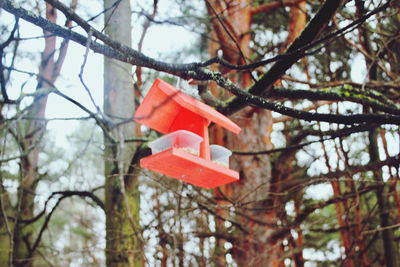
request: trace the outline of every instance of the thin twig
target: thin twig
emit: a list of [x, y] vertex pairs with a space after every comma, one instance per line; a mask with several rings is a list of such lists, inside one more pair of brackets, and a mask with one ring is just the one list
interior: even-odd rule
[[110, 9], [111, 10], [111, 14], [108, 17], [101, 32], [103, 32], [108, 25], [110, 20], [117, 9], [119, 5], [121, 2], [121, 0], [116, 0], [110, 7], [105, 9], [104, 12], [106, 18], [106, 11], [107, 13]]
[[[220, 17], [218, 13], [209, 1], [210, 0], [206, 0], [206, 3], [210, 8], [225, 31], [238, 49], [239, 53], [243, 60], [246, 65], [247, 63], [247, 61], [245, 56], [239, 44], [232, 34], [226, 26], [222, 19]], [[248, 71], [248, 72], [250, 76], [253, 80], [255, 82], [257, 81], [251, 71]]]
[[6, 41], [0, 44], [0, 86], [2, 95], [5, 103], [11, 103], [11, 102], [8, 96], [6, 88], [6, 80], [4, 76], [2, 58], [3, 60], [3, 54], [4, 48], [5, 48], [11, 43], [14, 38], [15, 32], [17, 31], [18, 27], [19, 23], [18, 25], [19, 20], [17, 16], [15, 16], [15, 23], [13, 28], [9, 36]]
[[[147, 32], [149, 28], [151, 25], [151, 23], [154, 19], [156, 15], [158, 6], [158, 0], [153, 0], [153, 12], [149, 19], [148, 19], [144, 22], [143, 29], [140, 39], [138, 43], [138, 51], [141, 52], [142, 52], [143, 43]], [[142, 84], [142, 80], [141, 76], [142, 74], [142, 70], [141, 66], [137, 66], [136, 69], [137, 88], [138, 87], [140, 91], [141, 89]]]
[[88, 113], [91, 118], [93, 118], [100, 127], [105, 135], [111, 142], [116, 143], [116, 142], [112, 136], [108, 133], [111, 122], [100, 117], [96, 114], [91, 111], [83, 105], [78, 101], [66, 95], [56, 88], [54, 84], [51, 81], [47, 80], [42, 76], [36, 73], [25, 71], [19, 70], [12, 68], [12, 69], [21, 73], [23, 73], [34, 76], [39, 77], [44, 81], [49, 84], [51, 88], [48, 88], [42, 91], [37, 91], [33, 93], [29, 94], [26, 94], [20, 97], [17, 101], [17, 102], [22, 100], [24, 96], [32, 96], [36, 97], [38, 95], [43, 95], [51, 93], [53, 93], [65, 99], [84, 111], [84, 112]]
[[377, 229], [364, 231], [360, 234], [364, 235], [367, 234], [371, 234], [382, 231], [398, 228], [400, 227], [400, 223], [392, 225], [386, 227], [382, 227]]
[[332, 137], [328, 138], [319, 140], [311, 141], [296, 145], [279, 148], [269, 150], [257, 151], [232, 151], [233, 154], [245, 156], [256, 155], [266, 155], [284, 151], [291, 150], [297, 150], [304, 147], [314, 143], [321, 142], [328, 140], [334, 139], [336, 137]]
[[83, 75], [84, 69], [86, 65], [87, 60], [90, 49], [90, 45], [92, 41], [92, 37], [93, 31], [91, 30], [89, 30], [87, 40], [86, 47], [85, 45], [86, 50], [84, 56], [84, 58], [79, 75], [78, 75], [81, 82], [90, 98], [91, 101], [94, 106], [99, 114], [102, 115], [102, 113], [99, 107], [96, 103], [90, 91], [90, 90], [86, 84], [83, 79]]

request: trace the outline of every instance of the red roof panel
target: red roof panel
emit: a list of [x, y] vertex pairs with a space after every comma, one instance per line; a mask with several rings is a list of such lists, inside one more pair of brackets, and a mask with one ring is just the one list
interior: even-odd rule
[[171, 85], [161, 79], [157, 78], [148, 93], [143, 100], [142, 104], [138, 108], [134, 117], [135, 121], [136, 121], [162, 133], [168, 133], [172, 131], [171, 126], [175, 123], [182, 108], [193, 112], [194, 116], [196, 115], [221, 126], [230, 131], [237, 134], [240, 132], [241, 128], [225, 116], [209, 106], [183, 93]]

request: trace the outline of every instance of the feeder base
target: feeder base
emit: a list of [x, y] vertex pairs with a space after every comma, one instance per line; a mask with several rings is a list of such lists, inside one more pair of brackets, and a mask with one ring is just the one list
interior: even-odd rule
[[239, 181], [239, 173], [233, 170], [196, 156], [177, 148], [171, 148], [161, 152], [141, 159], [140, 166], [147, 169], [169, 176], [206, 189], [214, 188], [229, 183]]

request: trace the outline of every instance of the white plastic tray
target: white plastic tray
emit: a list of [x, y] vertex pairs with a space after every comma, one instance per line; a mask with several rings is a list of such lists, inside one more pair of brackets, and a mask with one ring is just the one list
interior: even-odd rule
[[210, 145], [211, 159], [214, 163], [224, 166], [229, 168], [229, 158], [232, 154], [232, 152], [228, 149], [222, 146], [216, 145]]
[[199, 156], [200, 144], [203, 140], [202, 137], [189, 131], [183, 130], [179, 130], [163, 136], [149, 143], [148, 145], [151, 149], [153, 155], [159, 153], [168, 149], [172, 147], [179, 148], [188, 152], [194, 155]]

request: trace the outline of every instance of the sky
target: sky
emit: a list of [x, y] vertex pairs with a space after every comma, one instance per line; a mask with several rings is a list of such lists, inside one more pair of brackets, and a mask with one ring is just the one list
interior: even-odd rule
[[[166, 56], [181, 50], [195, 41], [196, 35], [181, 27], [166, 25], [153, 24], [149, 29], [144, 40], [143, 53], [151, 57], [158, 58]], [[92, 111], [95, 111], [95, 108], [79, 79], [79, 74], [84, 60], [85, 48], [78, 44], [70, 42], [66, 59], [63, 65], [61, 73], [55, 84], [57, 88], [65, 94], [77, 100]], [[97, 105], [102, 108], [103, 88], [103, 56], [89, 52], [83, 74], [83, 80], [88, 87]], [[87, 116], [87, 114], [77, 107], [59, 96], [50, 93], [46, 110], [46, 117], [49, 119], [79, 117]], [[65, 136], [73, 132], [79, 124], [75, 121], [57, 120], [51, 120], [48, 125], [48, 130], [54, 133], [57, 143], [66, 144]], [[43, 35], [41, 29], [31, 24], [21, 20], [21, 37], [28, 38]], [[43, 47], [43, 39], [21, 42], [21, 50], [28, 51], [37, 56]], [[38, 56], [34, 62], [30, 57], [26, 57], [16, 65], [21, 69], [26, 71], [37, 72], [37, 68]], [[132, 47], [136, 49], [142, 30], [142, 20], [132, 20], [133, 25], [132, 36], [133, 36]], [[91, 11], [90, 14], [95, 14], [101, 10], [101, 7], [97, 1], [87, 1], [90, 3], [84, 3], [77, 10], [81, 10], [89, 6]], [[161, 16], [165, 13], [171, 13], [168, 1], [159, 1], [158, 11]], [[16, 75], [13, 82], [14, 88], [21, 88], [22, 84], [26, 81], [26, 75]], [[35, 79], [31, 78], [29, 82], [24, 86], [24, 92], [33, 92], [36, 86]], [[3, 11], [2, 19], [13, 21], [13, 16]], [[16, 91], [10, 93], [10, 97], [17, 97], [19, 93], [17, 89]], [[59, 24], [63, 24], [64, 17], [59, 14], [58, 21]], [[82, 31], [77, 31], [85, 36], [86, 34]], [[141, 6], [146, 6], [143, 2]], [[101, 23], [102, 19], [97, 21]]]
[[[68, 51], [68, 55], [64, 64], [61, 77], [57, 81], [57, 85], [59, 89], [83, 103], [94, 112], [94, 107], [88, 95], [81, 84], [78, 77], [85, 53], [85, 49], [79, 45], [71, 43]], [[188, 44], [181, 41], [183, 35], [187, 39], [191, 37], [183, 28], [152, 25], [148, 31], [144, 42], [143, 51], [146, 55], [157, 58], [158, 56], [167, 54], [173, 51], [178, 51]], [[85, 82], [89, 88], [97, 105], [102, 107], [103, 87], [102, 76], [103, 78], [103, 56], [92, 52], [88, 55], [83, 77]], [[75, 107], [59, 97], [54, 95], [49, 98], [49, 102], [46, 115], [50, 117], [77, 116], [87, 116]], [[68, 131], [69, 127], [62, 121], [57, 123], [51, 123], [54, 125], [49, 125], [49, 129], [56, 131], [61, 134], [64, 131]], [[141, 32], [137, 30], [133, 32], [133, 49], [139, 38], [138, 33]], [[138, 28], [138, 25], [133, 28]]]

